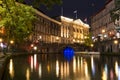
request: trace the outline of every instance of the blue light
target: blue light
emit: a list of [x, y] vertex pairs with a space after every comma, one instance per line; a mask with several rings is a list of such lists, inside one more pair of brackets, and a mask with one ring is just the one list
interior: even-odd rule
[[73, 48], [69, 47], [66, 47], [64, 50], [64, 54], [65, 60], [66, 58], [69, 62], [73, 57], [74, 55], [74, 51]]

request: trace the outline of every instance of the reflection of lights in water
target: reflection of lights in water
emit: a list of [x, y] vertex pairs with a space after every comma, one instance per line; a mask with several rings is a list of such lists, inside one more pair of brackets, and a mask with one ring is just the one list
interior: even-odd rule
[[69, 62], [63, 62], [65, 63], [61, 63], [60, 67], [61, 79], [66, 78], [68, 75], [69, 77]]
[[114, 79], [114, 74], [112, 68], [110, 71], [110, 79], [113, 80], [114, 80], [113, 77]]
[[56, 76], [59, 77], [59, 63], [57, 59], [56, 64]]
[[118, 67], [118, 80], [120, 80], [120, 67]]
[[118, 76], [118, 80], [120, 80], [120, 67], [118, 66], [118, 62], [116, 60], [115, 65], [115, 73], [117, 78]]
[[107, 64], [105, 64], [105, 68], [104, 68], [106, 73], [108, 74], [108, 69]]
[[30, 80], [30, 72], [29, 68], [27, 68], [26, 73], [26, 80]]
[[69, 76], [69, 63], [67, 61], [67, 76]]
[[50, 72], [50, 65], [48, 63], [47, 67], [47, 71]]
[[102, 80], [107, 80], [107, 75], [105, 71], [106, 70], [103, 70], [102, 75]]
[[73, 60], [73, 72], [76, 73], [76, 57], [74, 55]]
[[64, 54], [65, 60], [66, 58], [69, 62], [73, 57], [74, 55], [74, 50], [70, 47], [66, 47], [64, 50]]
[[91, 66], [93, 75], [95, 75], [95, 68], [93, 56], [91, 56]]
[[102, 73], [102, 80], [107, 80], [108, 70], [107, 64], [106, 63]]
[[84, 70], [82, 69], [83, 67], [83, 58], [81, 56], [81, 70]]
[[63, 67], [63, 63], [61, 63], [60, 71], [61, 75], [61, 77], [62, 79], [64, 74], [63, 71], [64, 71]]
[[34, 67], [36, 70], [37, 62], [37, 56], [38, 55], [34, 54]]
[[115, 65], [115, 73], [118, 78], [118, 62], [116, 60]]
[[12, 79], [14, 76], [14, 70], [13, 61], [14, 60], [10, 59], [9, 70], [9, 72]]
[[31, 56], [31, 71], [33, 71], [33, 56]]
[[88, 76], [88, 66], [86, 60], [84, 65], [85, 67], [85, 75]]
[[42, 68], [40, 63], [39, 65], [39, 75], [40, 79], [42, 75]]
[[80, 68], [80, 60], [78, 55], [78, 63], [77, 61], [78, 67], [78, 71]]

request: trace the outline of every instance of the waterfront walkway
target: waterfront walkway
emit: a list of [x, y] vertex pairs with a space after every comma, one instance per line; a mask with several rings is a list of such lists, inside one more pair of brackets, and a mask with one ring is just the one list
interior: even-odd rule
[[5, 64], [7, 60], [6, 61], [7, 57], [11, 54], [9, 53], [8, 52], [5, 56], [1, 51], [0, 54], [0, 80], [2, 80], [2, 76], [4, 72], [5, 69], [4, 68], [6, 64]]

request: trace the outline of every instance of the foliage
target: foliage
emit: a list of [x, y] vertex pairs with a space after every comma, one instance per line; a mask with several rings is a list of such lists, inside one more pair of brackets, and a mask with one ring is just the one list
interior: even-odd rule
[[15, 2], [14, 0], [0, 0], [0, 27], [4, 27], [5, 32], [4, 36], [6, 36], [5, 40], [8, 42], [8, 41], [12, 39], [13, 40], [18, 43], [24, 41], [32, 32], [32, 30], [33, 24], [32, 24], [35, 18], [35, 14], [33, 13], [35, 13], [32, 7], [16, 3]]
[[110, 13], [112, 21], [115, 21], [117, 19], [118, 21], [120, 14], [120, 0], [115, 0], [115, 7], [112, 11], [111, 9]]
[[86, 35], [84, 36], [86, 36], [85, 39], [85, 45], [87, 46], [91, 46], [92, 42], [93, 43], [92, 39], [92, 35], [90, 34]]
[[[115, 9], [110, 12], [110, 13], [112, 21], [115, 21], [117, 19], [118, 21], [120, 14], [114, 13], [118, 10], [116, 10]], [[120, 10], [119, 9], [119, 11], [120, 11]]]
[[[62, 0], [30, 0], [30, 2], [31, 2], [33, 7], [39, 8], [41, 6], [39, 5], [44, 5], [49, 9], [56, 4], [58, 5], [62, 4]], [[18, 0], [16, 1], [24, 3], [26, 1], [24, 0]]]

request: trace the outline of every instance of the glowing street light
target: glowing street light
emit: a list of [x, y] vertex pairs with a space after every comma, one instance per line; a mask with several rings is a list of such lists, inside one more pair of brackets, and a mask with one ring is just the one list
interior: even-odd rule
[[89, 46], [93, 47], [95, 45], [92, 44]]
[[12, 40], [11, 39], [10, 44], [13, 44], [15, 42]]
[[37, 50], [37, 47], [35, 45], [33, 49], [36, 50]]
[[102, 29], [102, 33], [105, 33], [105, 29]]
[[0, 40], [1, 43], [3, 41], [1, 37]]
[[118, 40], [114, 40], [114, 44], [118, 44]]
[[35, 46], [33, 45], [35, 44], [31, 44], [31, 47]]

